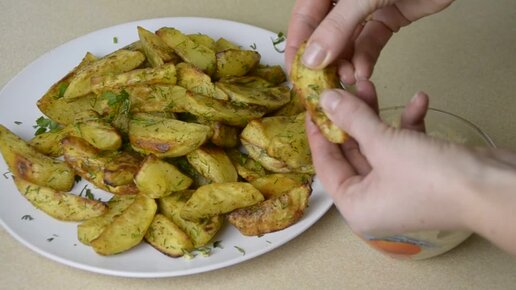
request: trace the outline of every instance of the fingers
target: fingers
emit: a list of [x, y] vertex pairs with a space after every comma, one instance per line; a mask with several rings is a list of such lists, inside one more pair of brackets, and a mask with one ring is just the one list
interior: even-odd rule
[[312, 154], [312, 159], [316, 172], [325, 188], [329, 192], [335, 197], [338, 190], [350, 177], [357, 175], [355, 171], [346, 159], [345, 159], [339, 146], [328, 141], [326, 139], [320, 132], [316, 125], [312, 122], [309, 114], [307, 114], [306, 121], [307, 135]]
[[429, 103], [429, 98], [427, 94], [423, 92], [418, 92], [410, 101], [406, 106], [402, 113], [400, 127], [404, 129], [408, 129], [417, 131], [421, 132], [425, 132], [425, 124], [424, 119], [426, 115], [428, 109]]
[[359, 175], [364, 176], [370, 172], [372, 168], [365, 156], [361, 152], [358, 143], [354, 139], [350, 139], [341, 145], [342, 151], [344, 156]]
[[373, 72], [374, 67], [382, 50], [385, 46], [393, 34], [393, 32], [385, 25], [378, 21], [368, 21], [364, 27], [361, 34], [358, 37], [355, 42], [355, 48], [352, 62], [355, 69], [354, 79], [358, 80], [369, 79]]
[[305, 65], [311, 68], [316, 69], [325, 67], [330, 63], [334, 61], [341, 55], [343, 51], [353, 46], [352, 41], [353, 35], [357, 27], [367, 15], [373, 11], [374, 7], [361, 4], [362, 1], [344, 0], [340, 0], [334, 8], [329, 13], [315, 30], [309, 40], [302, 59]]
[[331, 7], [331, 0], [320, 0], [316, 1], [306, 0], [297, 0], [293, 9], [290, 20], [287, 35], [287, 41], [285, 51], [285, 60], [287, 71], [288, 73], [290, 70], [290, 66], [299, 47], [303, 42], [307, 40], [322, 20], [327, 14]]
[[[376, 113], [369, 107], [367, 103], [347, 92], [342, 90], [326, 90], [321, 97], [321, 105], [325, 112], [335, 125], [347, 132], [359, 142], [364, 153], [369, 145], [373, 145], [376, 139], [381, 137], [387, 128], [381, 121]], [[369, 82], [369, 86], [373, 85]]]

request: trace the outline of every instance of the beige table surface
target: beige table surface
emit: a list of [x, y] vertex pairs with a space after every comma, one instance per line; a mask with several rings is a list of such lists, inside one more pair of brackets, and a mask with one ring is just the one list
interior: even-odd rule
[[[333, 207], [319, 222], [291, 242], [265, 255], [231, 267], [198, 275], [163, 279], [134, 279], [105, 276], [71, 268], [49, 260], [29, 250], [0, 229], [0, 289], [193, 289], [197, 288], [218, 289], [268, 289], [331, 289], [354, 288], [379, 289], [391, 288], [456, 289], [516, 289], [516, 259], [499, 250], [480, 237], [474, 236], [453, 251], [440, 257], [420, 262], [401, 262], [380, 255], [369, 248], [354, 236]], [[499, 146], [516, 150], [516, 0], [485, 1], [481, 0], [457, 1], [442, 14], [422, 20], [404, 29], [393, 38], [383, 54], [374, 76], [381, 98], [381, 106], [403, 104], [418, 90], [425, 90], [432, 96], [431, 105], [458, 114], [474, 122], [490, 134]], [[256, 25], [273, 31], [286, 31], [293, 0], [248, 0], [132, 1], [0, 0], [0, 86], [4, 84], [23, 68], [45, 52], [81, 35], [106, 27], [134, 20], [170, 16], [199, 16], [229, 19]]]

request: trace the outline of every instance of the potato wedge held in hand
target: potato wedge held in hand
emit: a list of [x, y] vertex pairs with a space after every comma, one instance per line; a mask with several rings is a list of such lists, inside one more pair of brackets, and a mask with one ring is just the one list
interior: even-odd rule
[[307, 68], [303, 63], [301, 59], [305, 48], [305, 43], [298, 50], [291, 67], [290, 78], [293, 84], [297, 96], [301, 98], [313, 121], [320, 129], [322, 133], [330, 142], [337, 143], [343, 143], [348, 139], [347, 134], [335, 125], [325, 114], [319, 103], [321, 94], [324, 90], [329, 89], [340, 88], [340, 84], [335, 66], [330, 66], [324, 69], [314, 70]]
[[259, 62], [261, 57], [259, 53], [255, 51], [251, 50], [231, 49], [227, 49], [217, 53], [216, 56], [216, 62], [217, 66], [214, 77], [217, 79], [229, 77], [239, 76], [243, 76], [256, 67]]
[[255, 205], [246, 208], [242, 208], [231, 212], [228, 216], [228, 221], [236, 227], [243, 235], [250, 236], [257, 236], [276, 231], [281, 230], [297, 222], [303, 215], [304, 211], [307, 206], [311, 190], [310, 186], [307, 184], [293, 189], [286, 193], [271, 198]]
[[159, 157], [175, 157], [184, 155], [196, 149], [206, 142], [213, 132], [209, 126], [192, 123], [188, 123], [173, 119], [158, 117], [147, 114], [140, 113], [135, 115], [131, 120], [129, 126], [129, 138], [132, 146], [136, 151], [146, 154], [154, 154]]
[[186, 190], [193, 183], [192, 179], [181, 172], [173, 165], [165, 161], [159, 159], [155, 156], [151, 154], [146, 157], [135, 177], [135, 183], [140, 192], [151, 198], [158, 198], [166, 196], [176, 191]]
[[215, 70], [216, 64], [215, 52], [203, 45], [201, 45], [195, 42], [175, 28], [164, 27], [155, 32], [168, 46], [172, 47], [177, 54], [186, 62], [190, 63], [203, 71], [209, 75], [212, 75]]
[[216, 183], [205, 185], [197, 189], [181, 210], [181, 217], [187, 220], [193, 221], [197, 221], [214, 216], [230, 212], [236, 209], [250, 206], [264, 200], [263, 195], [249, 183], [237, 182], [232, 182], [230, 183]]
[[188, 162], [201, 174], [214, 183], [237, 182], [238, 176], [235, 168], [223, 149], [214, 147], [203, 146], [193, 151], [186, 155]]
[[86, 245], [90, 245], [91, 241], [99, 237], [108, 225], [112, 223], [114, 219], [118, 216], [134, 202], [136, 198], [136, 195], [128, 195], [118, 196], [116, 195], [111, 198], [107, 204], [107, 211], [103, 214], [99, 216], [89, 219], [78, 225], [78, 238], [82, 243]]
[[180, 257], [194, 249], [193, 243], [188, 235], [177, 225], [162, 214], [156, 214], [152, 222], [145, 235], [145, 240], [156, 249], [166, 255], [172, 257]]
[[0, 124], [0, 150], [10, 170], [15, 176], [40, 186], [49, 187], [58, 191], [68, 191], [73, 187], [75, 174], [69, 165], [62, 161], [51, 158], [42, 154], [28, 144], [5, 127]]
[[139, 26], [137, 28], [140, 41], [141, 45], [146, 56], [147, 61], [151, 64], [152, 67], [158, 67], [162, 65], [166, 62], [170, 62], [175, 63], [178, 61], [179, 57], [175, 54], [173, 49], [167, 45], [155, 34]]
[[91, 242], [92, 247], [98, 254], [105, 255], [113, 255], [130, 249], [137, 245], [142, 241], [147, 230], [152, 222], [157, 210], [156, 202], [152, 199], [139, 194], [133, 203], [118, 216], [114, 219], [112, 223], [107, 226], [100, 236]]
[[180, 215], [180, 213], [187, 201], [191, 196], [195, 190], [184, 190], [186, 191], [177, 192], [169, 196], [161, 198], [158, 201], [159, 212], [167, 217], [182, 229], [191, 239], [195, 248], [205, 246], [213, 238], [223, 225], [224, 219], [223, 215], [217, 215], [206, 219], [200, 222], [194, 222], [183, 219]]
[[141, 53], [137, 51], [119, 50], [105, 57], [87, 65], [78, 70], [76, 74], [71, 78], [69, 85], [64, 93], [64, 99], [71, 99], [83, 96], [91, 92], [92, 91], [91, 80], [92, 78], [102, 76], [109, 74], [117, 74], [129, 71], [141, 65], [145, 59], [145, 56]]
[[34, 206], [52, 217], [62, 221], [82, 221], [99, 216], [106, 212], [107, 208], [101, 201], [87, 199], [73, 194], [54, 190], [50, 187], [40, 186], [15, 176], [14, 179], [16, 185], [20, 193]]

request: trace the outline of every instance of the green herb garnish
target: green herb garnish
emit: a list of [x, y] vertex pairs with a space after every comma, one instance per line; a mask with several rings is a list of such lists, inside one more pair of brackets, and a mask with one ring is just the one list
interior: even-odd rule
[[215, 241], [213, 244], [213, 248], [219, 248], [223, 249], [223, 245], [222, 247], [221, 242], [219, 239], [219, 241]]
[[118, 43], [118, 39], [115, 35], [115, 37], [113, 37], [113, 43], [116, 44]]
[[68, 86], [68, 84], [66, 83], [60, 83], [58, 87], [58, 95], [53, 97], [55, 98], [53, 99], [59, 99], [63, 98], [66, 90], [67, 90]]
[[8, 174], [12, 173], [9, 171], [6, 172], [4, 172], [3, 175], [5, 179], [9, 179]]
[[282, 43], [286, 40], [286, 37], [283, 32], [279, 32], [277, 35], [277, 37], [275, 39], [271, 38], [273, 46], [274, 49], [279, 53], [284, 53], [285, 51], [285, 49], [280, 49], [276, 46]]
[[13, 122], [17, 125], [19, 125], [24, 124], [20, 121], [15, 121]]
[[254, 50], [258, 49], [257, 48], [256, 44], [254, 42], [251, 46], [250, 44], [250, 48], [252, 48]]
[[31, 221], [35, 219], [30, 215], [25, 215], [20, 218], [23, 220], [27, 220]]
[[36, 120], [36, 125], [33, 126], [33, 128], [37, 129], [35, 133], [35, 136], [39, 135], [48, 131], [49, 132], [54, 132], [60, 129], [59, 124], [49, 119], [42, 116]]
[[241, 253], [243, 254], [241, 255], [245, 255], [246, 253], [244, 249], [240, 247], [236, 246], [233, 247], [235, 248]]

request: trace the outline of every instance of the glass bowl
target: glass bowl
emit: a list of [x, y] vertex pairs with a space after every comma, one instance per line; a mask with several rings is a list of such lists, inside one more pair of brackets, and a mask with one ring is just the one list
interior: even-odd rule
[[[366, 235], [362, 237], [369, 245], [383, 253], [395, 258], [403, 259], [418, 260], [429, 258], [442, 254], [454, 248], [468, 238], [473, 233], [464, 231], [451, 231], [429, 230], [399, 234], [388, 236], [378, 236]], [[442, 138], [452, 142], [460, 143], [468, 146], [477, 147], [481, 146], [494, 148], [495, 144], [489, 136], [479, 128], [471, 122], [461, 117], [438, 109], [430, 108], [425, 118], [425, 123], [427, 134], [438, 138]], [[404, 107], [400, 106], [380, 109], [380, 117], [387, 123], [395, 127], [399, 127], [400, 117]]]

